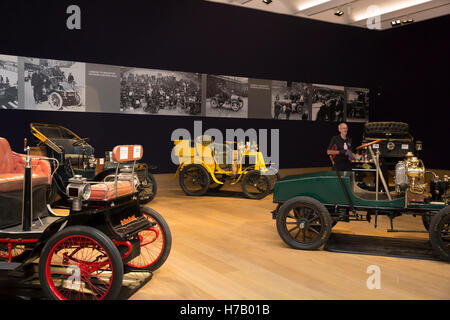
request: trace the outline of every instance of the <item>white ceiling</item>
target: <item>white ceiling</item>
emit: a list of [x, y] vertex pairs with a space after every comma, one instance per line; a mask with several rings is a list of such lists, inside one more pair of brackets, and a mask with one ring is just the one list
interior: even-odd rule
[[[450, 0], [327, 0], [272, 0], [272, 3], [266, 4], [261, 0], [205, 0], [207, 1], [218, 2], [233, 5], [291, 15], [342, 24], [346, 24], [361, 27], [375, 29], [386, 29], [391, 28], [391, 21], [396, 20], [404, 20], [413, 19], [414, 22], [425, 20], [444, 15], [450, 14]], [[338, 9], [345, 13], [339, 17], [334, 14]]]

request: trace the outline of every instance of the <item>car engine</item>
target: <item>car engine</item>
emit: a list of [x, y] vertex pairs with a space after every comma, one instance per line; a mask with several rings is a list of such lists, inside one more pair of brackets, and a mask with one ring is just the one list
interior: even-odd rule
[[397, 163], [395, 169], [395, 187], [397, 192], [407, 192], [412, 201], [417, 202], [421, 202], [426, 201], [425, 198], [430, 201], [447, 202], [446, 193], [449, 187], [449, 182], [448, 177], [446, 174], [442, 180], [434, 173], [430, 171], [434, 176], [430, 183], [429, 193], [427, 193], [427, 185], [425, 182], [425, 167], [422, 161], [415, 156], [412, 152], [408, 152], [405, 156], [405, 159]]

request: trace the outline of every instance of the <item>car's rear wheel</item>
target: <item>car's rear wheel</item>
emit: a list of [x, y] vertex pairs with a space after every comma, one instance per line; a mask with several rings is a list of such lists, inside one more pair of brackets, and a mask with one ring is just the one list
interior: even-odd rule
[[153, 200], [156, 195], [157, 191], [157, 184], [155, 179], [153, 175], [149, 172], [147, 173], [147, 177], [145, 180], [141, 181], [138, 187], [139, 193], [139, 200], [141, 204], [146, 204]]
[[246, 196], [252, 199], [261, 199], [268, 195], [271, 191], [271, 184], [268, 177], [265, 175], [261, 174], [261, 172], [257, 170], [251, 170], [246, 173], [242, 179], [242, 190]]
[[200, 196], [205, 194], [208, 190], [210, 182], [210, 178], [208, 173], [204, 167], [200, 165], [196, 164], [190, 164], [183, 168], [179, 175], [179, 182], [182, 189], [187, 195], [194, 196]]
[[429, 233], [432, 246], [435, 251], [441, 258], [445, 260], [450, 261], [450, 205], [441, 210], [438, 214], [434, 215], [432, 219], [431, 218]]
[[422, 221], [424, 226], [427, 231], [429, 231], [430, 223], [431, 219], [430, 215], [425, 214], [423, 215], [422, 216]]
[[77, 106], [81, 106], [81, 103], [82, 105], [80, 94], [79, 96], [78, 92], [75, 92], [75, 105]]
[[269, 172], [265, 174], [268, 176], [268, 177], [271, 184], [271, 188], [270, 192], [273, 192], [275, 183], [281, 179], [279, 172], [273, 168], [269, 167], [268, 170]]
[[133, 268], [149, 270], [150, 271], [154, 271], [161, 267], [167, 259], [171, 249], [172, 239], [170, 230], [168, 225], [164, 218], [159, 213], [152, 209], [147, 207], [142, 207], [142, 214], [151, 222], [156, 223], [154, 226], [146, 230], [139, 232], [141, 254], [126, 264]]
[[223, 184], [219, 184], [215, 182], [211, 178], [208, 190], [211, 191], [215, 192], [220, 190], [225, 184], [226, 179], [224, 177], [220, 177], [216, 176], [216, 179], [222, 182], [223, 182]]
[[295, 249], [310, 250], [314, 250], [319, 248], [326, 243], [331, 233], [331, 229], [332, 221], [329, 213], [325, 206], [315, 199], [307, 197], [296, 197], [285, 202], [280, 208], [276, 219], [277, 231], [284, 242]]

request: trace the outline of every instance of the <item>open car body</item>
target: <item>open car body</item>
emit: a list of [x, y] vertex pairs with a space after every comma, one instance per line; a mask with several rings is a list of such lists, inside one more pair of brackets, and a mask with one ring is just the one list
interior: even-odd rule
[[[52, 124], [30, 123], [31, 132], [38, 142], [38, 147], [32, 148], [35, 152], [58, 160], [60, 165], [57, 171], [53, 176], [52, 189], [50, 196], [50, 201], [55, 200], [55, 195], [58, 194], [65, 200], [62, 190], [67, 186], [69, 179], [78, 174], [89, 180], [97, 181], [101, 181], [115, 172], [116, 165], [109, 157], [103, 160], [95, 158], [95, 148], [88, 143], [88, 138], [83, 139], [70, 130], [62, 126]], [[145, 163], [139, 162], [134, 164], [136, 173], [139, 179], [140, 184], [137, 188], [141, 191], [140, 195], [141, 203], [146, 203], [152, 200], [156, 193], [156, 182], [149, 171], [149, 166]], [[133, 163], [120, 163], [119, 168], [133, 165]]]
[[[380, 142], [380, 138], [361, 146], [356, 149], [368, 148], [374, 162], [376, 170], [376, 186], [375, 191], [369, 191], [358, 186], [354, 171], [328, 171], [288, 176], [275, 183], [273, 200], [277, 205], [271, 216], [276, 220], [277, 231], [284, 242], [294, 248], [306, 250], [318, 249], [327, 242], [333, 226], [340, 221], [346, 222], [355, 221], [366, 221], [370, 223], [374, 217], [376, 229], [378, 216], [384, 215], [390, 219], [390, 228], [387, 232], [428, 232], [433, 251], [445, 260], [450, 260], [450, 233], [449, 178], [445, 174], [442, 180], [433, 171], [426, 171], [422, 161], [410, 153], [406, 155], [405, 160], [397, 162], [395, 176], [395, 191], [390, 190], [379, 165], [379, 152], [376, 156], [371, 146]], [[404, 214], [408, 214], [421, 217], [426, 231], [394, 229], [393, 219]], [[425, 173], [431, 173], [435, 176], [430, 180], [429, 184], [425, 183]], [[379, 179], [385, 191], [380, 191]], [[333, 157], [330, 156], [334, 167]]]
[[[111, 182], [90, 182], [78, 175], [71, 180], [66, 190], [72, 204], [69, 213], [55, 213], [46, 202], [46, 189], [51, 181], [50, 161], [58, 161], [52, 158], [31, 156], [28, 147], [26, 156], [12, 151], [7, 140], [0, 137], [0, 207], [4, 210], [0, 210], [0, 271], [26, 275], [30, 270], [29, 266], [38, 259], [39, 278], [43, 290], [49, 298], [60, 299], [113, 299], [117, 297], [122, 284], [124, 265], [141, 255], [141, 231], [147, 231], [155, 225], [143, 214], [147, 211], [139, 204], [133, 174], [116, 174]], [[116, 158], [127, 151], [127, 156], [118, 161], [134, 161], [142, 156], [142, 146], [117, 146], [113, 151]], [[78, 285], [73, 285], [71, 277], [77, 269], [80, 276], [74, 279]], [[130, 151], [129, 149], [139, 149], [141, 153]]]
[[343, 185], [347, 191], [352, 203], [355, 208], [368, 209], [368, 208], [389, 210], [390, 209], [395, 209], [399, 210], [408, 209], [424, 211], [429, 210], [439, 210], [445, 207], [445, 203], [439, 203], [409, 204], [405, 207], [405, 195], [391, 192], [392, 200], [388, 199], [385, 194], [379, 194], [379, 199], [376, 201], [376, 192], [363, 189], [358, 186], [355, 180], [355, 173], [352, 171], [341, 172], [342, 186], [335, 171], [322, 171], [320, 172], [288, 176], [283, 178], [275, 184], [273, 199], [275, 203], [281, 204], [292, 198], [300, 196], [307, 196], [317, 200], [326, 206], [337, 207], [335, 206], [349, 207], [349, 202], [343, 189]]
[[[257, 147], [254, 143], [252, 147], [246, 147], [243, 143], [228, 142], [222, 143], [216, 142], [209, 136], [199, 136], [194, 140], [178, 140], [174, 141], [175, 146], [174, 151], [174, 155], [178, 157], [178, 161], [179, 165], [176, 173], [180, 179], [180, 185], [185, 193], [189, 195], [202, 195], [206, 193], [209, 187], [213, 186], [212, 189], [218, 190], [224, 185], [226, 180], [230, 180], [231, 185], [241, 183], [243, 191], [249, 198], [261, 199], [271, 192], [273, 187], [273, 180], [279, 179], [279, 175], [276, 169], [272, 168], [270, 164], [266, 164], [262, 153], [257, 151]], [[198, 184], [201, 188], [195, 191], [189, 190], [188, 183]]]

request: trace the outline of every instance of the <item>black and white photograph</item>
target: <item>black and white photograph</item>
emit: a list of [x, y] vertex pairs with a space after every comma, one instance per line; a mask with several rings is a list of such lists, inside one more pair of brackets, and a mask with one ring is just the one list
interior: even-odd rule
[[349, 122], [365, 122], [369, 121], [369, 89], [365, 88], [349, 88], [345, 87], [346, 95], [346, 120]]
[[142, 114], [177, 115], [181, 115], [188, 116], [201, 114], [201, 74], [197, 73], [192, 73], [147, 69], [121, 67], [120, 84], [120, 110], [125, 113]]
[[312, 84], [312, 121], [319, 121], [340, 122], [345, 121], [345, 116], [344, 109], [345, 111], [344, 87], [342, 86], [327, 85], [317, 84]]
[[311, 120], [311, 85], [306, 83], [283, 81], [274, 81], [272, 83], [272, 116], [274, 119], [295, 120]]
[[0, 55], [0, 109], [18, 109], [18, 56]]
[[24, 103], [25, 109], [64, 111], [85, 111], [86, 107], [85, 94], [85, 63], [35, 58], [24, 58]]
[[225, 117], [248, 118], [248, 82], [249, 82], [248, 78], [231, 76], [217, 75], [207, 75], [206, 111], [206, 116], [213, 117]]

